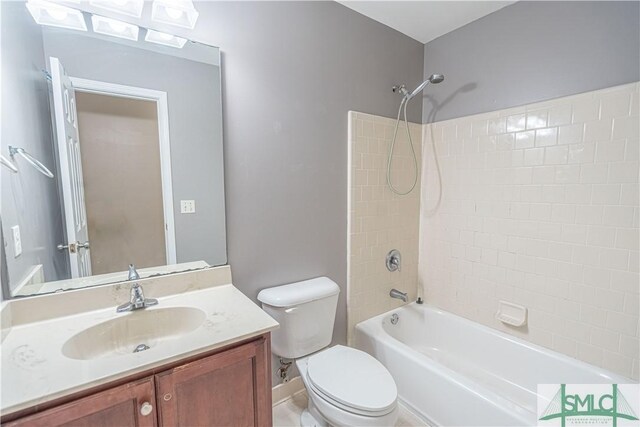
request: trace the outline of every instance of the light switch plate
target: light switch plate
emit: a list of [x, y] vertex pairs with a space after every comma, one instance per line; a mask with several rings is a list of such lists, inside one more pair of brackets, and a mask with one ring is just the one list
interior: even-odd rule
[[21, 255], [22, 251], [22, 246], [20, 233], [20, 229], [18, 225], [11, 227], [14, 249], [14, 257], [17, 257], [16, 258]]
[[195, 200], [182, 200], [180, 201], [181, 209], [181, 213], [184, 214], [190, 214], [195, 213], [196, 209], [195, 208]]

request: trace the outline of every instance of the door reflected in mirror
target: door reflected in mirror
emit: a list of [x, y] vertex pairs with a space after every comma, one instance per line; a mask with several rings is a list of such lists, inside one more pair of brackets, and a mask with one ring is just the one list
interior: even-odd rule
[[181, 47], [171, 47], [145, 42], [146, 29], [141, 28], [137, 42], [93, 33], [89, 14], [84, 13], [88, 32], [41, 26], [34, 22], [23, 2], [1, 2], [2, 97], [1, 152], [3, 156], [2, 179], [2, 284], [4, 297], [30, 295], [127, 280], [127, 266], [134, 263], [142, 277], [226, 264], [222, 135], [222, 115], [219, 48], [188, 41]]
[[76, 84], [77, 113], [82, 146], [81, 157], [85, 206], [79, 208], [86, 210], [88, 237], [91, 244], [91, 274], [104, 274], [119, 270], [136, 253], [136, 265], [140, 268], [176, 263], [176, 255], [171, 180], [170, 150], [167, 132], [159, 132], [159, 115], [163, 116], [162, 123], [168, 123], [168, 113], [166, 99], [154, 98], [153, 91], [149, 91], [148, 98], [128, 97], [106, 92], [101, 93], [81, 92]]

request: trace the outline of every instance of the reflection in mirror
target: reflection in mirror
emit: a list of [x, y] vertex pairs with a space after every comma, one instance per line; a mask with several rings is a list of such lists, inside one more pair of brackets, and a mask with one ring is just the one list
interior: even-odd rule
[[141, 28], [133, 41], [97, 33], [100, 24], [87, 13], [82, 13], [87, 32], [37, 25], [23, 2], [0, 2], [2, 64], [1, 171], [2, 275], [3, 297], [22, 296], [127, 280], [127, 266], [134, 263], [141, 277], [226, 264], [220, 73], [219, 49], [179, 38], [172, 47], [144, 40], [167, 41], [151, 30]]

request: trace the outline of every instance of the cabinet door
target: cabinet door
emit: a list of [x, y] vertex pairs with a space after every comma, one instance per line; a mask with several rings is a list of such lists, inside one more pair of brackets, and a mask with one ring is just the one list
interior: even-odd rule
[[159, 421], [162, 426], [204, 426], [211, 427], [232, 426], [236, 427], [255, 426], [263, 427], [272, 425], [271, 412], [271, 379], [269, 370], [270, 360], [268, 339], [260, 339], [165, 372], [156, 376], [157, 397], [159, 412]]
[[152, 427], [157, 425], [157, 417], [155, 407], [155, 398], [153, 377], [126, 384], [86, 397], [77, 400], [9, 423], [4, 426], [9, 427], [70, 426], [77, 427]]

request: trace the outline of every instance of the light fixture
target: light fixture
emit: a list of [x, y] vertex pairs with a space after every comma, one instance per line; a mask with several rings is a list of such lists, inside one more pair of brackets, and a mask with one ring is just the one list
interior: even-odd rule
[[152, 20], [160, 23], [172, 25], [190, 29], [194, 28], [199, 15], [191, 0], [154, 0], [152, 6]]
[[178, 37], [174, 35], [147, 29], [145, 37], [145, 41], [163, 45], [178, 48], [182, 48], [187, 40], [184, 38]]
[[81, 11], [57, 4], [42, 0], [29, 0], [25, 5], [37, 24], [83, 31], [87, 31], [87, 27], [85, 22], [83, 13]]
[[92, 15], [91, 18], [94, 32], [100, 34], [136, 41], [138, 40], [139, 27], [133, 24], [97, 15]]
[[89, 2], [91, 6], [100, 9], [123, 14], [134, 17], [139, 18], [141, 17], [144, 4], [144, 0], [90, 0]]

